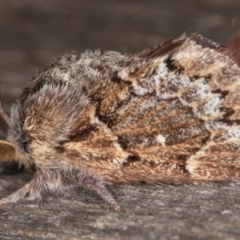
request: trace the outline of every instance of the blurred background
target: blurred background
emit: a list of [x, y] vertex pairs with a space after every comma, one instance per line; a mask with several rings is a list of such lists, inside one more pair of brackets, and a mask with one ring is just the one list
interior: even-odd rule
[[72, 51], [80, 53], [87, 49], [114, 50], [124, 52], [138, 52], [145, 48], [159, 44], [170, 38], [174, 38], [185, 32], [197, 32], [218, 42], [225, 42], [235, 32], [240, 28], [240, 0], [203, 0], [199, 1], [185, 0], [116, 0], [112, 1], [108, 0], [33, 0], [0, 0], [0, 76], [1, 98], [7, 111], [15, 100], [23, 86], [30, 81], [33, 75], [51, 61], [53, 57]]

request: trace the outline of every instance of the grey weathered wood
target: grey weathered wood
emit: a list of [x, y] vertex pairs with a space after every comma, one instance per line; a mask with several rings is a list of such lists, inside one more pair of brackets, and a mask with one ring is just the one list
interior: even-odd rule
[[[172, 0], [165, 1], [121, 0], [109, 1], [100, 0], [88, 1], [70, 0], [66, 1], [56, 0], [18, 0], [0, 1], [0, 63], [1, 97], [5, 106], [9, 112], [10, 106], [15, 100], [20, 90], [31, 78], [37, 69], [42, 69], [44, 64], [49, 62], [53, 57], [73, 50], [81, 52], [88, 48], [92, 49], [113, 50], [128, 52], [137, 52], [147, 47], [156, 45], [169, 38], [178, 36], [184, 31], [200, 33], [217, 41], [224, 42], [240, 25], [240, 7], [239, 0], [203, 0], [199, 1], [183, 0], [176, 1]], [[158, 186], [143, 184], [132, 186], [115, 185], [108, 187], [124, 210], [115, 213], [104, 201], [94, 194], [80, 189], [72, 189], [60, 195], [48, 195], [40, 202], [23, 203], [0, 206], [0, 239], [176, 239], [239, 239], [240, 213], [240, 183], [208, 183], [210, 184], [175, 186]], [[6, 164], [0, 164], [0, 197], [5, 197], [29, 181], [31, 175], [22, 171], [10, 173]], [[2, 138], [7, 129], [5, 124], [0, 122]]]

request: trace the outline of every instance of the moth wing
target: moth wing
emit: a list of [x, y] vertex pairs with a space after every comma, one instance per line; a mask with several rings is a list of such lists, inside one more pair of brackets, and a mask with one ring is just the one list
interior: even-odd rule
[[65, 149], [70, 160], [78, 165], [80, 159], [107, 179], [119, 181], [132, 181], [141, 180], [149, 182], [180, 182], [192, 180], [212, 180], [237, 178], [240, 158], [239, 149], [240, 140], [239, 111], [238, 104], [240, 100], [240, 71], [239, 67], [225, 51], [223, 47], [196, 34], [182, 36], [153, 49], [148, 49], [137, 55], [128, 56], [131, 64], [117, 73], [117, 81], [111, 84], [112, 89], [106, 97], [87, 110], [86, 114], [89, 118], [87, 122], [73, 141], [65, 145]]

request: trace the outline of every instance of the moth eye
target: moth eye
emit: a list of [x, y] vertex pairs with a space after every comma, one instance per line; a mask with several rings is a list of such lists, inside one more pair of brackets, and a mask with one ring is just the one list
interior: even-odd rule
[[86, 86], [83, 86], [82, 88], [82, 92], [86, 94], [87, 93], [87, 89]]
[[28, 150], [28, 143], [29, 145], [28, 141], [24, 140], [26, 141], [22, 141], [21, 144], [21, 146], [24, 151], [24, 152], [28, 153], [29, 148]]

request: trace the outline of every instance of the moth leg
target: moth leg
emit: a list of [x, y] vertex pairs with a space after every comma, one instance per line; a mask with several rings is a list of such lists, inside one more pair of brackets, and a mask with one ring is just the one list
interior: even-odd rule
[[111, 194], [104, 185], [102, 181], [97, 177], [85, 172], [81, 172], [81, 171], [75, 169], [74, 171], [63, 173], [65, 179], [68, 181], [85, 189], [96, 192], [96, 193], [108, 203], [117, 211], [118, 211], [121, 209], [117, 202], [114, 199]]
[[61, 175], [56, 172], [52, 171], [44, 171], [38, 170], [31, 181], [15, 192], [9, 196], [0, 200], [0, 205], [10, 203], [14, 203], [22, 200], [26, 200], [31, 201], [41, 199], [42, 197], [47, 191], [56, 190], [60, 187], [61, 179], [60, 181], [60, 176]]
[[114, 199], [111, 194], [107, 189], [102, 183], [97, 183], [93, 184], [91, 183], [87, 183], [82, 182], [82, 183], [78, 184], [82, 187], [88, 190], [96, 192], [100, 197], [101, 197], [115, 209], [116, 211], [120, 211], [121, 209], [117, 202]]
[[32, 187], [32, 182], [25, 184], [24, 186], [12, 194], [7, 197], [1, 199], [0, 201], [0, 205], [10, 203], [14, 203], [20, 200], [26, 199], [26, 197], [30, 191]]

